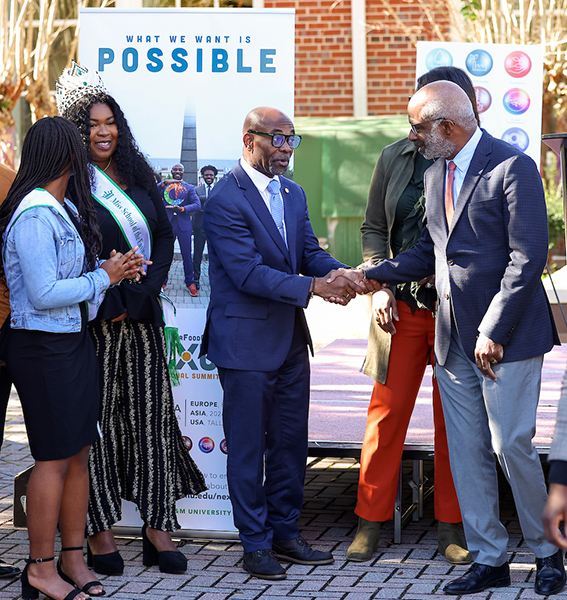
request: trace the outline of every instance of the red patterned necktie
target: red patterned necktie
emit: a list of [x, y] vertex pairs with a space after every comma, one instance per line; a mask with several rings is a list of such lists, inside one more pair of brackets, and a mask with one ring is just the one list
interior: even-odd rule
[[450, 228], [452, 222], [454, 211], [453, 193], [454, 173], [456, 167], [455, 162], [451, 161], [448, 164], [448, 171], [446, 188], [445, 197], [445, 207], [447, 223]]

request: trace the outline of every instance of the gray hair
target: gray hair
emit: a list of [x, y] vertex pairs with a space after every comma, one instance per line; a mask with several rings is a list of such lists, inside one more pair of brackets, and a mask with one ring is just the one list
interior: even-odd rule
[[424, 105], [421, 114], [422, 121], [427, 121], [441, 118], [453, 121], [457, 125], [466, 131], [474, 131], [477, 126], [477, 122], [472, 105], [470, 101], [454, 102], [452, 98], [441, 98], [437, 97], [430, 100]]

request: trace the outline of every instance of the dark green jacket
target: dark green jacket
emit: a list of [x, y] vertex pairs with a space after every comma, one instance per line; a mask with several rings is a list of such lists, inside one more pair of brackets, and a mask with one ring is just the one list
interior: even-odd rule
[[[361, 228], [362, 236], [362, 253], [365, 261], [370, 260], [376, 262], [392, 256], [390, 245], [390, 235], [395, 216], [397, 202], [410, 181], [413, 174], [415, 157], [417, 152], [413, 143], [405, 138], [385, 147], [376, 164], [371, 181], [365, 219]], [[387, 376], [391, 339], [391, 335], [383, 331], [372, 315], [370, 328], [367, 353], [364, 366], [364, 373], [384, 385]]]

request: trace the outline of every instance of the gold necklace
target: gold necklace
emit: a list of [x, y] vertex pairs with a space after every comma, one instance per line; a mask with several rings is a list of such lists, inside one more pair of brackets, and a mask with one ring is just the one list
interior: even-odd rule
[[113, 155], [111, 155], [110, 159], [107, 165], [102, 171], [105, 172], [106, 172], [106, 171], [109, 167], [113, 159]]

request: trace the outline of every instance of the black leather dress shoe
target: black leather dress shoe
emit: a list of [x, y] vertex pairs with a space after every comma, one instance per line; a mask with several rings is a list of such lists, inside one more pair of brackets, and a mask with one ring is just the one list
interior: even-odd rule
[[265, 549], [254, 551], [243, 554], [243, 566], [245, 570], [253, 576], [261, 579], [278, 580], [285, 579], [287, 575], [285, 571], [274, 556], [272, 550]]
[[21, 574], [21, 570], [17, 567], [8, 564], [0, 561], [0, 578], [6, 578], [17, 577]]
[[492, 587], [506, 587], [510, 585], [510, 575], [508, 562], [502, 565], [497, 567], [475, 563], [474, 562], [464, 575], [448, 583], [443, 589], [446, 594], [459, 595], [476, 593]]
[[292, 563], [306, 565], [325, 565], [334, 563], [334, 558], [330, 552], [324, 552], [311, 548], [307, 542], [300, 536], [291, 540], [273, 540], [273, 547], [274, 554], [278, 559], [287, 561]]
[[542, 595], [550, 595], [558, 593], [564, 588], [566, 581], [566, 575], [565, 571], [562, 551], [559, 549], [557, 553], [551, 556], [539, 559], [536, 558], [536, 565], [537, 569], [534, 587], [536, 593]]

